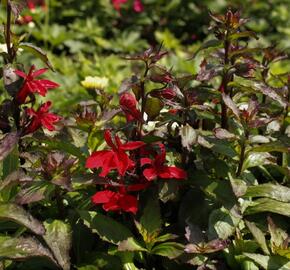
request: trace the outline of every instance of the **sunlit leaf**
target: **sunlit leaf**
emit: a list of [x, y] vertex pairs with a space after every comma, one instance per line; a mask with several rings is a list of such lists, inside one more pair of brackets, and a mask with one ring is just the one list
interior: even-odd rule
[[250, 215], [263, 212], [270, 212], [279, 214], [284, 215], [290, 217], [290, 203], [281, 202], [273, 199], [267, 198], [262, 198], [256, 200], [249, 205], [246, 209], [244, 213], [244, 214], [249, 215]]
[[84, 224], [94, 232], [95, 232], [99, 235], [102, 240], [107, 241], [114, 244], [119, 244], [121, 241], [126, 240], [130, 237], [133, 237], [132, 234], [127, 227], [107, 216], [105, 216], [96, 212], [84, 211], [80, 211], [79, 213], [81, 217], [84, 221]]
[[154, 247], [151, 251], [152, 254], [154, 254], [167, 257], [170, 259], [173, 259], [179, 256], [183, 253], [184, 247], [182, 244], [174, 242], [166, 242], [155, 246]]
[[71, 269], [70, 264], [70, 256], [69, 254], [72, 242], [71, 235], [71, 229], [70, 225], [65, 223], [59, 220], [55, 220], [51, 222], [46, 221], [44, 224], [46, 231], [45, 235], [43, 237], [45, 240], [47, 244], [53, 253], [58, 263], [62, 268], [63, 270], [67, 270]]
[[25, 210], [21, 207], [15, 204], [10, 203], [8, 204], [0, 204], [0, 219], [5, 220], [10, 220], [15, 222], [26, 227], [36, 234], [41, 235], [45, 234], [45, 229], [41, 222], [36, 219], [33, 217]]
[[40, 243], [37, 239], [30, 237], [18, 237], [0, 236], [0, 257], [6, 258], [8, 259], [19, 260], [28, 259], [32, 257], [45, 257], [49, 259], [57, 265], [57, 263], [53, 257], [50, 251]]
[[255, 186], [249, 186], [244, 196], [247, 197], [266, 197], [270, 198], [275, 199], [282, 202], [290, 202], [290, 188], [277, 184], [265, 183], [267, 184], [262, 184]]
[[269, 255], [270, 253], [267, 246], [265, 237], [263, 233], [253, 222], [245, 221], [246, 224], [250, 231], [253, 235], [257, 242], [260, 246], [264, 252], [264, 253]]

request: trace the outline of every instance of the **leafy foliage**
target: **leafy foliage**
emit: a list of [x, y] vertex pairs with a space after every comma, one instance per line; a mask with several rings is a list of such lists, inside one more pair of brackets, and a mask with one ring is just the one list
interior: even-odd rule
[[[82, 1], [66, 0], [65, 9], [59, 1], [10, 0], [1, 2], [2, 36], [3, 47], [0, 51], [2, 60], [3, 82], [0, 109], [0, 160], [1, 164], [0, 203], [0, 269], [149, 269], [252, 269], [281, 270], [290, 268], [289, 226], [290, 208], [289, 178], [290, 174], [289, 131], [290, 74], [287, 51], [269, 43], [282, 38], [279, 34], [284, 33], [282, 46], [290, 40], [287, 25], [281, 26], [288, 13], [284, 2], [279, 0], [276, 5], [255, 1], [243, 11], [251, 18], [245, 20], [240, 11], [233, 8], [241, 1], [232, 1], [232, 8], [226, 8], [221, 1], [204, 1], [212, 11], [206, 16], [201, 1], [152, 1], [148, 0], [120, 1]], [[268, 21], [259, 14], [271, 10]], [[265, 27], [270, 21], [273, 29], [266, 34]], [[204, 26], [208, 17], [211, 21], [208, 31]], [[199, 25], [194, 34], [191, 25]], [[52, 108], [63, 116], [52, 113]]]

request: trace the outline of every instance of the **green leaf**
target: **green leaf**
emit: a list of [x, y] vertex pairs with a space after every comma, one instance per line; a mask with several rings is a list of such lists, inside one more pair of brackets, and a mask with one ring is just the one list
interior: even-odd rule
[[262, 198], [256, 200], [249, 205], [246, 209], [244, 213], [245, 215], [249, 215], [258, 213], [263, 212], [270, 212], [279, 214], [284, 215], [290, 217], [290, 203], [280, 202], [276, 200], [268, 198]]
[[44, 224], [46, 231], [45, 235], [43, 237], [45, 240], [47, 244], [52, 251], [58, 263], [62, 268], [63, 270], [67, 270], [71, 269], [70, 266], [70, 258], [69, 254], [72, 242], [72, 238], [71, 229], [70, 225], [65, 223], [59, 220], [55, 220], [51, 222], [46, 221]]
[[167, 257], [170, 259], [172, 259], [176, 258], [181, 255], [184, 251], [184, 245], [174, 242], [165, 242], [154, 247], [151, 251], [152, 254], [154, 254]]
[[168, 233], [169, 234], [166, 234], [159, 236], [155, 239], [155, 243], [160, 242], [164, 242], [169, 240], [173, 240], [179, 237], [177, 235]]
[[231, 143], [225, 140], [215, 139], [217, 138], [208, 137], [198, 136], [198, 143], [204, 147], [208, 148], [217, 153], [233, 158], [237, 156], [237, 152], [235, 150], [232, 146]]
[[222, 208], [214, 210], [210, 215], [209, 220], [209, 232], [210, 238], [219, 238], [225, 240], [235, 232], [235, 229], [241, 219], [241, 218], [237, 213], [236, 214], [234, 208], [230, 211], [222, 207]]
[[30, 52], [45, 63], [47, 66], [49, 68], [54, 71], [54, 70], [48, 58], [46, 53], [40, 48], [34, 45], [35, 44], [27, 43], [20, 43], [19, 46], [19, 48], [21, 48], [29, 52]]
[[43, 227], [42, 223], [33, 217], [26, 211], [21, 207], [15, 204], [9, 203], [11, 204], [0, 204], [0, 219], [9, 220], [13, 221], [19, 224], [24, 226], [29, 229], [33, 232], [38, 235], [43, 235], [45, 232], [44, 225]]
[[247, 155], [247, 157], [243, 163], [242, 172], [249, 168], [263, 165], [270, 164], [272, 163], [271, 159], [273, 158], [269, 153], [265, 152], [251, 152], [251, 153]]
[[286, 144], [279, 140], [278, 141], [266, 143], [258, 146], [253, 147], [251, 150], [251, 151], [256, 152], [282, 152], [289, 153], [290, 150], [289, 145]]
[[289, 259], [290, 261], [290, 248], [285, 249], [275, 248], [275, 254], [276, 254]]
[[33, 257], [45, 257], [49, 259], [57, 265], [57, 263], [53, 257], [50, 251], [41, 244], [37, 239], [30, 237], [18, 237], [0, 236], [0, 257], [15, 260], [20, 260], [27, 259]]
[[106, 270], [119, 270], [122, 268], [121, 265], [121, 260], [116, 256], [109, 255], [103, 252], [87, 252], [85, 258], [81, 262], [80, 266], [77, 267], [78, 270], [101, 270], [99, 269]]
[[264, 252], [265, 254], [269, 255], [270, 253], [267, 246], [265, 237], [263, 233], [253, 222], [245, 221], [246, 224], [252, 234]]
[[140, 220], [140, 223], [145, 230], [150, 234], [160, 230], [161, 226], [161, 218], [159, 202], [157, 198], [155, 198], [149, 197], [145, 208], [143, 212], [143, 214]]
[[261, 48], [247, 48], [247, 47], [242, 49], [236, 50], [235, 50], [229, 53], [229, 58], [231, 58], [235, 56], [242, 55], [246, 54], [253, 53], [261, 51]]
[[244, 255], [252, 260], [257, 264], [266, 270], [286, 270], [290, 269], [290, 263], [288, 259], [278, 256], [267, 256], [259, 254], [249, 253], [243, 253]]
[[[275, 254], [277, 249], [287, 249], [288, 245], [288, 240], [287, 242], [288, 236], [288, 234], [283, 230], [275, 225], [275, 224], [271, 217], [268, 216], [267, 218], [268, 224], [268, 229], [270, 233], [271, 237], [271, 239], [270, 239], [272, 251], [273, 251]], [[276, 253], [280, 255], [282, 254]], [[289, 258], [290, 260], [290, 257]]]
[[267, 184], [262, 184], [255, 186], [249, 186], [244, 196], [245, 197], [265, 197], [275, 199], [282, 202], [290, 202], [290, 188], [277, 184], [265, 183]]
[[245, 37], [247, 38], [252, 37], [256, 39], [258, 39], [258, 38], [255, 32], [251, 31], [243, 31], [241, 32], [235, 33], [229, 36], [229, 39], [233, 41], [234, 40], [240, 39], [241, 38], [245, 38]]
[[114, 244], [118, 244], [122, 241], [128, 239], [129, 237], [133, 237], [132, 233], [129, 230], [129, 229], [120, 223], [111, 218], [107, 216], [105, 216], [96, 212], [86, 211], [79, 211], [80, 217], [84, 220], [84, 224], [88, 227], [94, 232], [98, 234], [102, 240], [107, 241]]
[[120, 242], [118, 246], [118, 250], [121, 251], [147, 251], [147, 249], [141, 246], [141, 244], [136, 241], [133, 237], [129, 237], [129, 238]]
[[3, 161], [3, 178], [5, 178], [14, 171], [16, 171], [19, 167], [19, 154], [17, 144], [12, 151], [13, 152], [10, 152], [8, 156], [7, 155]]
[[191, 59], [193, 58], [201, 51], [209, 48], [213, 48], [218, 47], [222, 45], [222, 41], [217, 39], [211, 39], [213, 40], [209, 40], [202, 44], [198, 50], [196, 51]]
[[237, 179], [230, 177], [230, 181], [232, 188], [233, 191], [236, 197], [240, 197], [244, 195], [245, 194], [247, 190], [247, 186], [246, 182], [240, 179]]

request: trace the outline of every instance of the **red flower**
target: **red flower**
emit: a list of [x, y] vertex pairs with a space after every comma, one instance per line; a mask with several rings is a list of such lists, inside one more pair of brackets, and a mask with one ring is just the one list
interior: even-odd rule
[[158, 177], [163, 178], [168, 178], [183, 179], [187, 178], [187, 175], [185, 171], [181, 169], [174, 166], [170, 166], [164, 165], [165, 161], [166, 154], [164, 145], [160, 143], [161, 152], [158, 156], [157, 154], [154, 161], [149, 158], [142, 158], [141, 161], [142, 166], [145, 165], [149, 165], [149, 167], [145, 169], [144, 168], [143, 174], [148, 181], [151, 181], [157, 179]]
[[22, 25], [27, 24], [33, 21], [33, 17], [30, 15], [26, 15], [22, 16], [19, 16], [19, 18], [17, 20], [18, 23]]
[[50, 109], [52, 103], [49, 101], [40, 106], [38, 110], [36, 112], [34, 109], [30, 108], [26, 110], [27, 114], [32, 117], [30, 122], [28, 126], [25, 131], [25, 134], [32, 133], [42, 126], [46, 128], [50, 131], [56, 130], [54, 129], [56, 128], [52, 125], [57, 122], [62, 118], [52, 113], [49, 113], [49, 107]]
[[140, 141], [128, 142], [123, 144], [120, 139], [116, 134], [115, 139], [115, 144], [113, 143], [110, 131], [106, 129], [104, 136], [106, 143], [113, 149], [109, 150], [105, 150], [93, 152], [86, 162], [86, 168], [103, 168], [99, 176], [104, 177], [112, 170], [117, 169], [118, 173], [123, 176], [128, 169], [133, 167], [134, 163], [125, 152], [126, 151], [134, 150], [143, 146], [145, 143]]
[[27, 1], [27, 5], [28, 9], [32, 11], [35, 10], [35, 5], [34, 1], [28, 0]]
[[15, 73], [19, 76], [23, 78], [24, 78], [24, 82], [22, 86], [17, 95], [17, 99], [20, 104], [24, 103], [28, 95], [36, 92], [43, 96], [45, 96], [47, 92], [48, 89], [52, 89], [60, 86], [56, 83], [49, 80], [47, 80], [43, 79], [39, 80], [34, 79], [47, 71], [47, 69], [41, 69], [34, 71], [36, 66], [32, 65], [28, 74], [27, 75], [23, 72], [19, 70], [15, 70]]
[[[134, 0], [133, 7], [133, 8], [135, 12], [139, 13], [144, 11], [144, 7], [141, 1], [142, 0]], [[128, 0], [112, 0], [112, 3], [115, 10], [120, 11], [122, 5], [128, 2], [126, 1]]]
[[105, 191], [100, 191], [94, 194], [92, 198], [92, 202], [95, 204], [103, 204], [103, 209], [106, 211], [118, 211], [122, 210], [126, 212], [130, 212], [134, 214], [136, 214], [137, 210], [138, 210], [137, 203], [137, 198], [131, 195], [127, 194], [123, 192], [115, 192], [108, 190], [103, 190]]
[[27, 0], [27, 6], [29, 10], [34, 11], [36, 6], [42, 6], [42, 8], [45, 8], [46, 7], [45, 2], [45, 0]]
[[144, 11], [144, 7], [141, 1], [142, 0], [134, 0], [133, 7], [134, 11], [138, 13], [142, 12]]
[[115, 10], [120, 11], [121, 5], [125, 4], [127, 1], [128, 0], [112, 0], [112, 3]]
[[130, 93], [126, 92], [127, 93], [123, 93], [120, 98], [120, 106], [123, 111], [125, 114], [127, 121], [130, 122], [135, 120], [142, 121], [142, 119], [141, 112], [136, 108], [137, 106], [137, 101], [134, 95]]

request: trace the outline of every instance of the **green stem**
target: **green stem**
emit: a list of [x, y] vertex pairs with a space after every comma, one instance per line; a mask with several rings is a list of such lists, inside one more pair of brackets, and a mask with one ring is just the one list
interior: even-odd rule
[[242, 171], [243, 165], [244, 165], [245, 157], [246, 147], [246, 143], [248, 139], [249, 136], [248, 131], [245, 131], [245, 136], [242, 140], [240, 144], [240, 148], [241, 148], [240, 154], [239, 163], [237, 171], [236, 176], [239, 177]]

